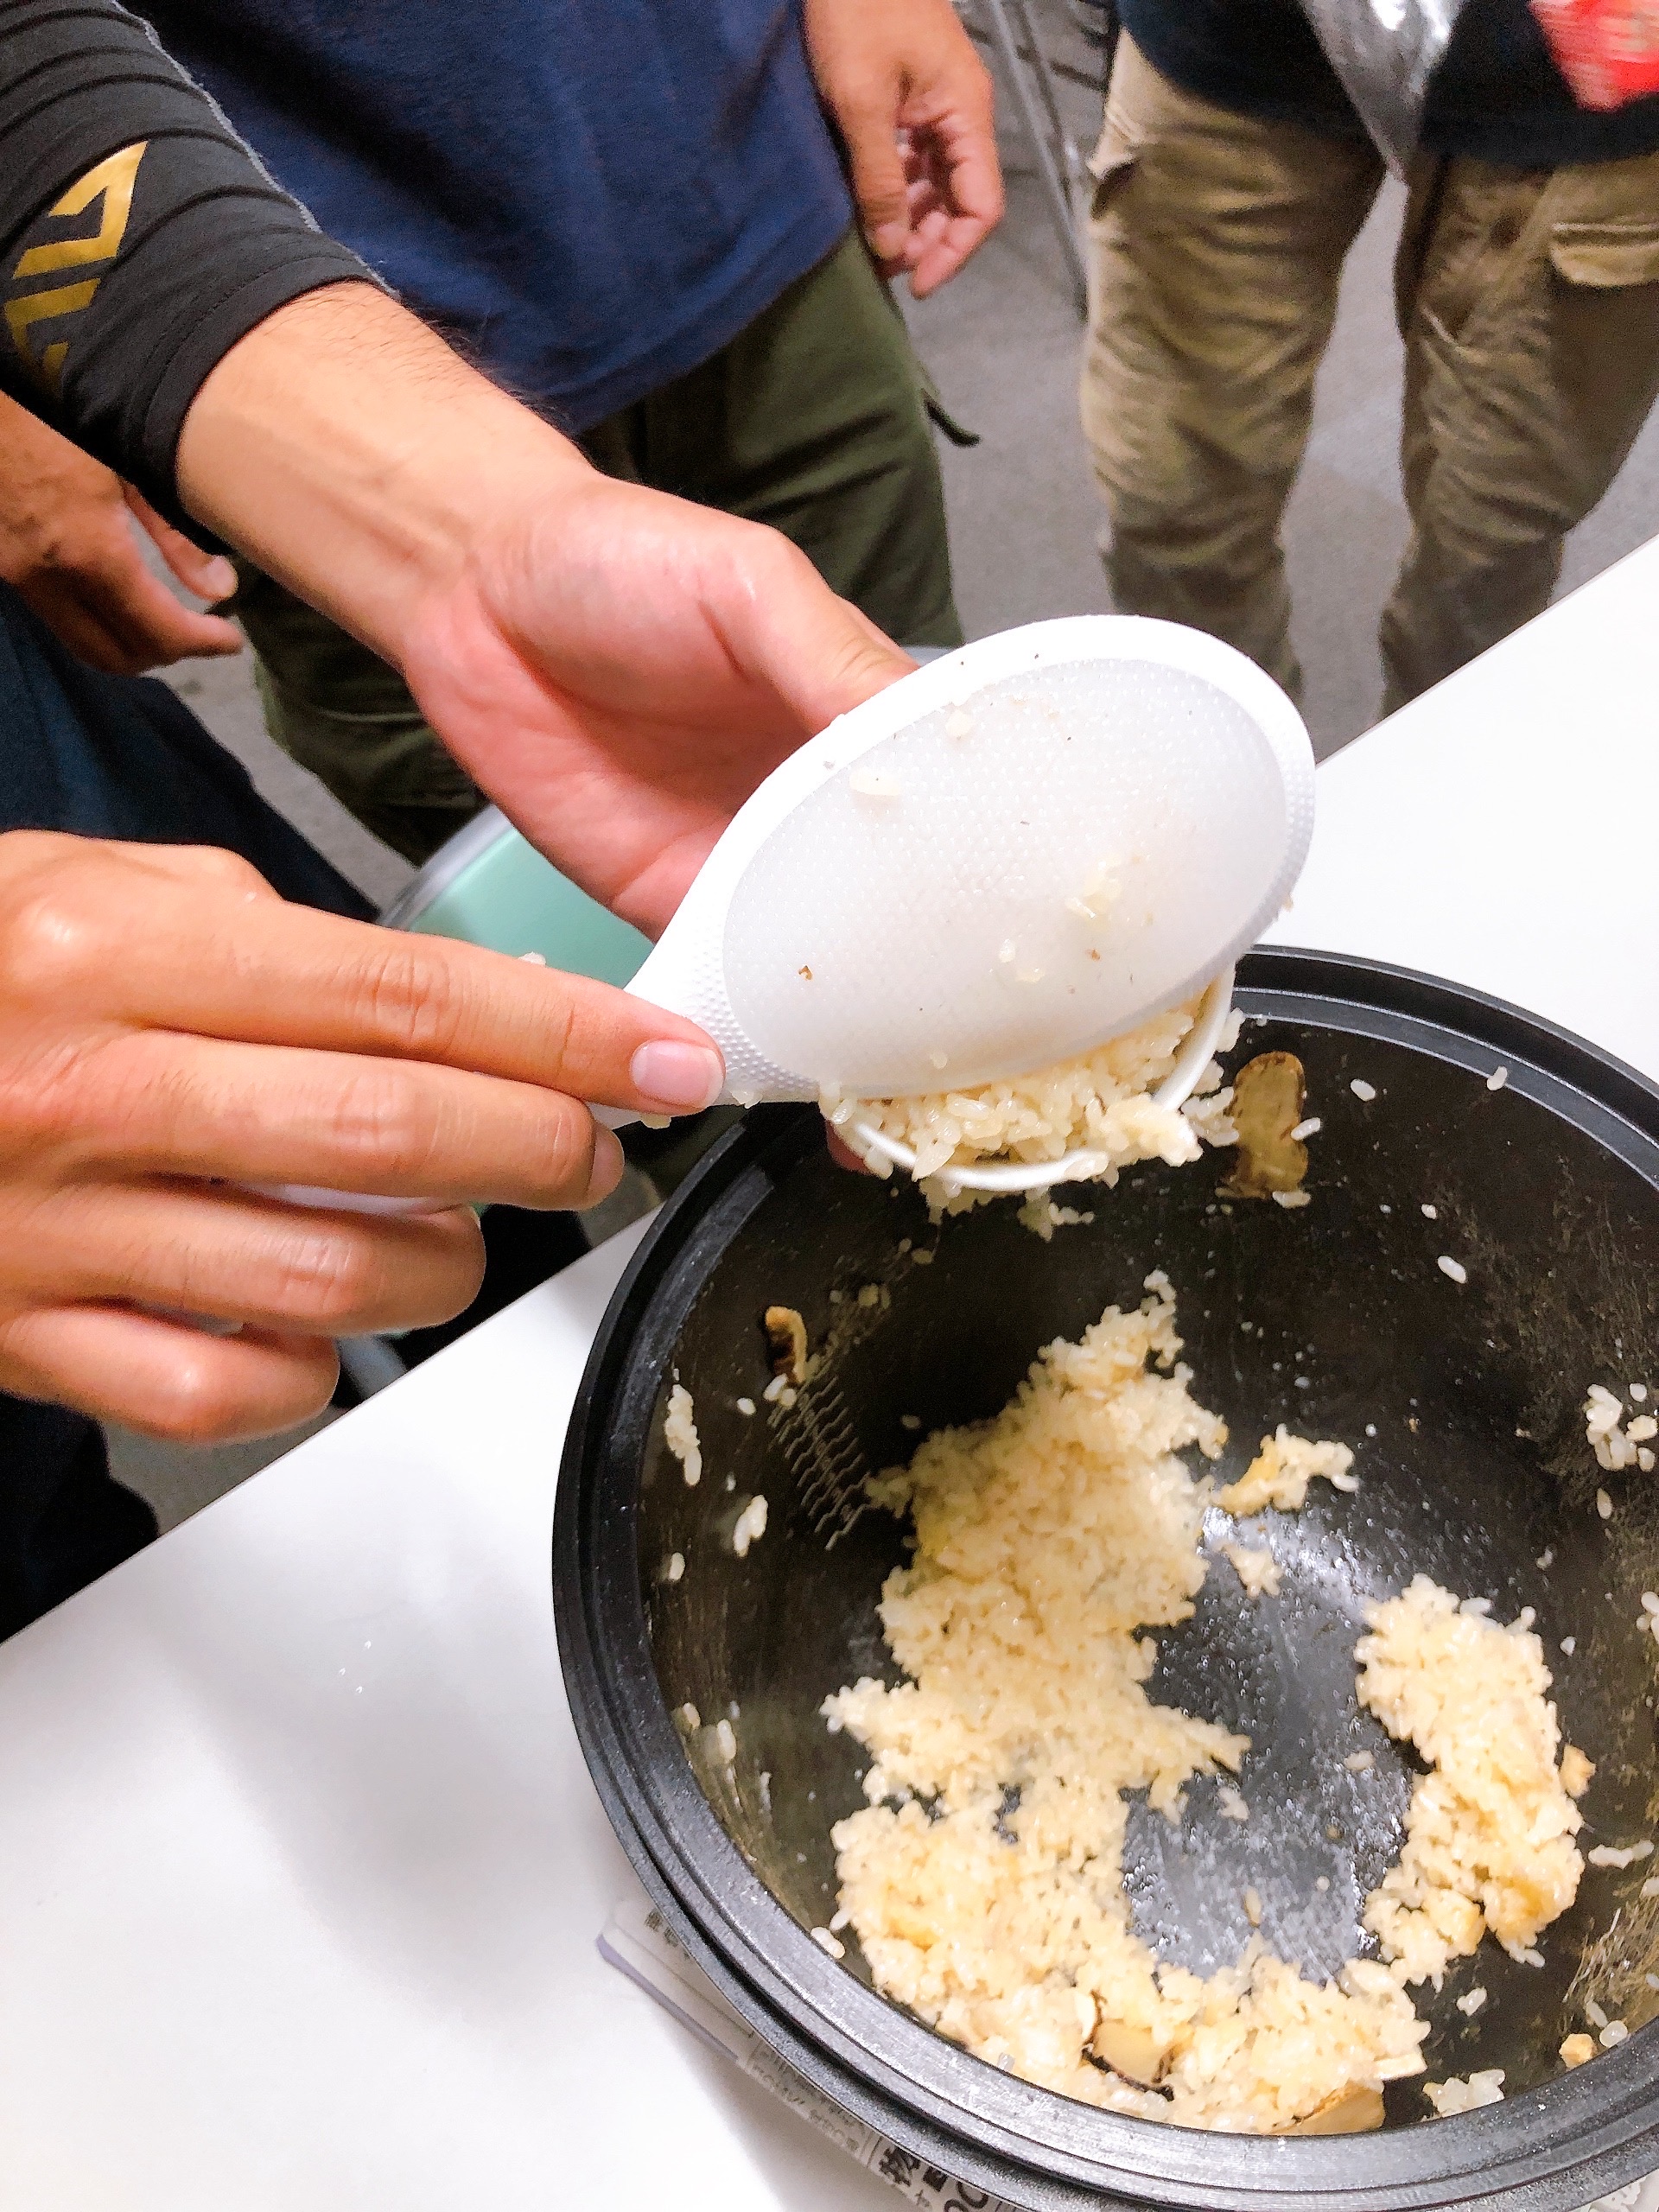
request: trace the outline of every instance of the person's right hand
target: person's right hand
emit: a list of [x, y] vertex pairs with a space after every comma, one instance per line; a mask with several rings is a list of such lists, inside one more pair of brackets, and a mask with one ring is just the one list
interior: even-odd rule
[[0, 574], [68, 649], [95, 667], [117, 674], [134, 674], [188, 657], [231, 655], [241, 650], [241, 635], [232, 622], [183, 607], [145, 564], [134, 531], [135, 522], [146, 531], [180, 582], [200, 599], [223, 600], [235, 588], [235, 572], [223, 556], [208, 556], [164, 520], [116, 475], [8, 397], [0, 394]]
[[181, 494], [217, 532], [397, 666], [446, 747], [537, 848], [591, 895], [649, 935], [660, 933], [731, 817], [770, 772], [815, 733], [910, 671], [914, 664], [857, 610], [832, 594], [803, 552], [772, 528], [601, 475], [572, 444], [466, 366], [402, 308], [367, 285], [344, 283], [292, 302], [257, 327], [212, 372], [187, 418], [178, 454]]
[[[481, 1240], [469, 1201], [577, 1207], [603, 1197], [620, 1173], [620, 1148], [582, 1100], [656, 1113], [690, 1112], [711, 1101], [724, 1077], [719, 1053], [695, 1026], [602, 985], [444, 939], [394, 932], [284, 903], [245, 862], [217, 849], [134, 846], [19, 830], [0, 836], [0, 1388], [186, 1441], [275, 1433], [322, 1407], [334, 1386], [333, 1337], [434, 1323], [463, 1308], [481, 1277]], [[290, 1185], [436, 1201], [443, 1210], [405, 1217], [315, 1210], [252, 1195], [241, 1184]], [[237, 1333], [212, 1337], [183, 1316], [230, 1324]]]

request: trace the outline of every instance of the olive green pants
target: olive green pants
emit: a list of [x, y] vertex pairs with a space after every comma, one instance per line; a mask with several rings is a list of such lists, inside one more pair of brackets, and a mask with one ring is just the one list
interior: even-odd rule
[[[1082, 418], [1110, 521], [1103, 556], [1118, 608], [1191, 623], [1236, 644], [1299, 696], [1280, 524], [1308, 438], [1315, 374], [1332, 332], [1342, 264], [1380, 189], [1384, 167], [1372, 149], [1242, 116], [1185, 93], [1160, 75], [1126, 36], [1119, 44], [1094, 171], [1090, 328], [1082, 384]], [[1523, 170], [1427, 156], [1414, 163], [1395, 270], [1396, 313], [1407, 353], [1402, 461], [1411, 537], [1381, 628], [1387, 711], [1417, 695], [1543, 609], [1559, 575], [1564, 537], [1607, 491], [1659, 392], [1659, 155], [1596, 165]]]
[[[774, 526], [804, 550], [831, 586], [902, 644], [953, 645], [963, 637], [953, 602], [941, 482], [929, 416], [930, 397], [899, 316], [855, 232], [711, 359], [652, 397], [597, 424], [580, 442], [605, 472]], [[256, 651], [256, 676], [271, 735], [372, 830], [411, 861], [423, 861], [486, 803], [428, 726], [397, 673], [250, 564], [238, 563], [238, 588], [232, 606]]]

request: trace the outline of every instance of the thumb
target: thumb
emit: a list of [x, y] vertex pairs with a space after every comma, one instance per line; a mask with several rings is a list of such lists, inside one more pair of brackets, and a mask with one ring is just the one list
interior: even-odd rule
[[803, 556], [774, 579], [756, 634], [738, 649], [741, 655], [765, 669], [767, 677], [807, 733], [816, 733], [914, 669], [915, 663], [858, 608], [830, 591]]
[[844, 105], [838, 117], [846, 143], [861, 223], [873, 253], [883, 263], [901, 261], [911, 232], [905, 168], [898, 141], [896, 99], [884, 102], [878, 99]]
[[236, 590], [236, 574], [230, 562], [222, 556], [209, 555], [163, 518], [132, 486], [124, 485], [124, 493], [130, 510], [156, 546], [174, 576], [198, 598], [214, 603], [228, 599]]

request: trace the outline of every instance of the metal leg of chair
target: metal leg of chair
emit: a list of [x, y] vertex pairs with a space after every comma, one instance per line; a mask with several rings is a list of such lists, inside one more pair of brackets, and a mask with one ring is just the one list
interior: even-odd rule
[[1049, 144], [1055, 149], [1057, 162], [1065, 181], [1068, 207], [1071, 213], [1071, 188], [1081, 165], [1077, 149], [1065, 125], [1058, 104], [1053, 69], [1040, 35], [1030, 0], [1004, 0], [1013, 17], [1017, 37], [1023, 40], [1029, 63], [1030, 73], [1036, 86], [1049, 126]]
[[[1074, 288], [1079, 314], [1086, 313], [1087, 276], [1075, 226], [1067, 178], [1045, 126], [1045, 118], [1032, 87], [1033, 75], [1043, 86], [1045, 99], [1056, 125], [1060, 121], [1047, 65], [1020, 0], [1012, 0], [1020, 10], [1028, 47], [1035, 64], [1029, 73], [1022, 61], [1005, 0], [985, 0], [999, 49], [1014, 92]], [[1058, 136], [1062, 149], [1066, 140], [1062, 128]]]

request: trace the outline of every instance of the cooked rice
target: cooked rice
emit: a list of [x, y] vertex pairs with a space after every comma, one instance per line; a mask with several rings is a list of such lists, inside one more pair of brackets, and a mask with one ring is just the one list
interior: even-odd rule
[[734, 1528], [732, 1540], [734, 1553], [741, 1559], [746, 1557], [752, 1545], [764, 1535], [767, 1524], [768, 1505], [764, 1495], [756, 1495], [751, 1498], [739, 1516]]
[[871, 1752], [864, 1808], [835, 1827], [841, 1897], [880, 1988], [978, 2056], [1083, 2102], [1178, 2124], [1257, 2132], [1379, 2122], [1381, 2082], [1418, 2069], [1424, 2027], [1386, 1967], [1358, 1960], [1320, 1986], [1254, 1938], [1236, 1965], [1205, 1979], [1159, 1960], [1134, 1931], [1121, 1875], [1129, 1790], [1173, 1818], [1194, 1776], [1236, 1770], [1248, 1740], [1147, 1698], [1157, 1645], [1141, 1629], [1185, 1619], [1206, 1569], [1198, 1545], [1207, 1489], [1176, 1456], [1192, 1445], [1213, 1459], [1224, 1444], [1224, 1425], [1190, 1396], [1167, 1281], [1155, 1275], [1139, 1312], [1109, 1311], [1077, 1342], [1050, 1344], [1009, 1406], [992, 1421], [928, 1436], [910, 1464], [872, 1485], [877, 1501], [914, 1518], [916, 1552], [887, 1582], [880, 1611], [889, 1647], [910, 1679], [894, 1688], [868, 1677], [825, 1701], [831, 1726], [847, 1726]]
[[671, 1389], [664, 1415], [664, 1439], [670, 1452], [680, 1461], [687, 1486], [696, 1486], [701, 1479], [702, 1462], [691, 1393], [677, 1381]]
[[1248, 1597], [1277, 1596], [1281, 1586], [1281, 1567], [1266, 1546], [1250, 1546], [1228, 1541], [1218, 1548], [1234, 1567]]
[[1618, 1396], [1601, 1384], [1591, 1384], [1583, 1406], [1586, 1438], [1599, 1466], [1606, 1471], [1620, 1471], [1636, 1465], [1643, 1471], [1652, 1471], [1656, 1456], [1648, 1447], [1649, 1440], [1659, 1434], [1659, 1423], [1649, 1414], [1635, 1416], [1621, 1427], [1624, 1408]]
[[[875, 1502], [913, 1519], [914, 1557], [886, 1581], [880, 1611], [887, 1645], [908, 1678], [893, 1688], [868, 1676], [824, 1701], [830, 1728], [848, 1728], [871, 1755], [863, 1785], [869, 1805], [835, 1826], [841, 1911], [857, 1933], [878, 1987], [976, 2055], [1060, 2094], [1147, 2119], [1239, 2132], [1331, 2131], [1382, 2124], [1382, 2085], [1421, 2069], [1423, 2037], [1405, 1986], [1439, 1975], [1489, 1929], [1517, 1958], [1538, 1961], [1533, 1939], [1573, 1900], [1581, 1862], [1571, 1840], [1580, 1821], [1562, 1776], [1582, 1788], [1592, 1769], [1571, 1748], [1558, 1771], [1556, 1723], [1538, 1638], [1419, 1577], [1402, 1596], [1373, 1607], [1357, 1654], [1361, 1700], [1431, 1764], [1413, 1799], [1403, 1857], [1365, 1907], [1386, 1961], [1354, 1960], [1321, 1986], [1253, 1936], [1235, 1966], [1205, 1979], [1161, 1961], [1135, 1933], [1122, 1878], [1128, 1791], [1175, 1820], [1194, 1777], [1217, 1776], [1217, 1815], [1247, 1821], [1250, 1808], [1234, 1782], [1249, 1739], [1150, 1700], [1144, 1687], [1157, 1661], [1154, 1629], [1185, 1620], [1206, 1571], [1199, 1544], [1210, 1486], [1177, 1456], [1192, 1446], [1213, 1460], [1227, 1432], [1190, 1394], [1167, 1279], [1156, 1274], [1138, 1312], [1108, 1311], [1078, 1341], [1050, 1344], [998, 1417], [925, 1438], [910, 1464], [869, 1485]], [[1231, 1491], [1246, 1510], [1296, 1510], [1314, 1477], [1350, 1479], [1347, 1447], [1281, 1431]], [[1501, 2094], [1499, 2074], [1432, 2085], [1436, 2111], [1461, 2111]], [[1268, 1554], [1240, 1544], [1224, 1547], [1245, 1580]]]
[[1466, 2079], [1452, 2076], [1442, 2083], [1423, 2083], [1423, 2092], [1440, 2118], [1452, 2116], [1503, 2101], [1502, 2085], [1505, 2077], [1503, 2069], [1471, 2073]]
[[[1198, 1001], [1166, 1012], [1083, 1056], [1014, 1078], [979, 1086], [881, 1101], [853, 1101], [825, 1094], [820, 1103], [833, 1125], [843, 1129], [854, 1111], [861, 1109], [882, 1133], [907, 1145], [915, 1154], [914, 1174], [937, 1211], [961, 1211], [983, 1200], [984, 1193], [950, 1193], [938, 1180], [941, 1170], [1005, 1160], [1041, 1165], [1084, 1148], [1100, 1156], [1095, 1179], [1111, 1185], [1124, 1166], [1157, 1157], [1176, 1166], [1198, 1158], [1202, 1141], [1219, 1146], [1234, 1141], [1225, 1111], [1232, 1098], [1214, 1061], [1208, 1065], [1186, 1110], [1159, 1106], [1150, 1094], [1169, 1076], [1196, 1016]], [[867, 1162], [877, 1174], [891, 1172], [885, 1155], [871, 1150]]]
[[1338, 1441], [1311, 1441], [1292, 1434], [1281, 1422], [1274, 1436], [1262, 1438], [1258, 1454], [1240, 1478], [1219, 1492], [1217, 1503], [1236, 1518], [1249, 1517], [1270, 1506], [1286, 1513], [1300, 1510], [1305, 1503], [1310, 1481], [1321, 1478], [1343, 1489], [1357, 1486], [1351, 1476], [1352, 1449]]
[[1052, 1241], [1055, 1230], [1063, 1226], [1092, 1225], [1096, 1217], [1092, 1211], [1083, 1211], [1055, 1204], [1045, 1190], [1032, 1194], [1020, 1207], [1018, 1217], [1022, 1224], [1046, 1243]]
[[1451, 1959], [1472, 1953], [1488, 1931], [1517, 1960], [1533, 1951], [1536, 1936], [1573, 1904], [1585, 1863], [1573, 1841], [1583, 1820], [1559, 1768], [1560, 1733], [1540, 1638], [1517, 1624], [1504, 1627], [1471, 1610], [1421, 1574], [1402, 1595], [1367, 1609], [1370, 1632], [1357, 1644], [1359, 1699], [1398, 1739], [1411, 1742], [1432, 1768], [1414, 1789], [1402, 1857], [1368, 1899], [1363, 1918], [1405, 1983], [1440, 1982]]
[[1632, 1846], [1623, 1848], [1607, 1846], [1594, 1847], [1585, 1854], [1588, 1864], [1598, 1867], [1624, 1869], [1650, 1856], [1654, 1847], [1650, 1841], [1643, 1840]]

